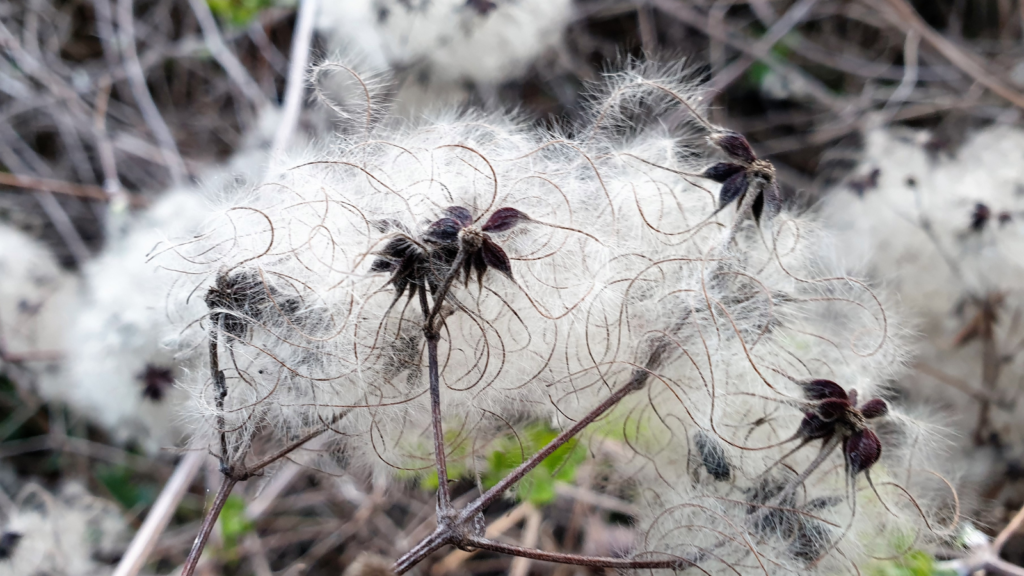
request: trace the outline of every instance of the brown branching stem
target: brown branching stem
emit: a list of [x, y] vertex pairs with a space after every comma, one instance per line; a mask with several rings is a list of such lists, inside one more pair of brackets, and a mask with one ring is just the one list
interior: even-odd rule
[[225, 419], [224, 415], [224, 406], [227, 393], [226, 378], [224, 373], [219, 366], [219, 335], [223, 330], [224, 314], [218, 314], [218, 330], [211, 335], [209, 341], [209, 353], [211, 376], [214, 385], [217, 414], [216, 420], [217, 428], [220, 432], [220, 463], [222, 472], [227, 474], [228, 454]]
[[[979, 302], [980, 310], [968, 329], [976, 330], [982, 349], [982, 386], [985, 396], [980, 402], [978, 422], [974, 435], [976, 445], [984, 445], [989, 442], [988, 433], [990, 429], [989, 419], [996, 391], [1001, 369], [1001, 363], [998, 350], [998, 344], [995, 338], [994, 327], [997, 317], [998, 299], [990, 295]], [[961, 338], [961, 344], [965, 339]]]
[[633, 373], [629, 381], [614, 392], [600, 404], [566, 430], [561, 433], [547, 445], [524, 462], [494, 486], [470, 504], [462, 513], [461, 518], [464, 522], [474, 515], [482, 512], [485, 507], [492, 503], [506, 491], [560, 447], [578, 434], [587, 426], [616, 405], [628, 395], [643, 388], [650, 374], [649, 370], [638, 368]]
[[[449, 516], [443, 524], [440, 520], [437, 529], [398, 560], [391, 568], [396, 575], [403, 574], [435, 551], [448, 544], [466, 548], [507, 545], [490, 541], [482, 537], [482, 511], [492, 503], [554, 452], [630, 394], [644, 388], [651, 372], [660, 363], [670, 347], [667, 338], [656, 343], [645, 366], [634, 369], [628, 382], [616, 390], [606, 399], [524, 462], [494, 486], [468, 505], [453, 518]], [[569, 554], [554, 554], [526, 548], [510, 547], [497, 551], [528, 558], [584, 566], [602, 566], [626, 568], [678, 568], [692, 565], [692, 561], [682, 559], [660, 560], [658, 565], [632, 564], [628, 562], [653, 562], [648, 560], [625, 560], [588, 557]], [[600, 561], [614, 564], [593, 564]]]
[[209, 342], [210, 366], [214, 385], [217, 414], [216, 420], [220, 436], [220, 470], [223, 476], [223, 480], [212, 505], [203, 520], [200, 530], [181, 572], [181, 576], [192, 576], [211, 532], [228, 497], [236, 484], [261, 474], [266, 467], [284, 458], [308, 442], [324, 433], [348, 413], [343, 412], [288, 445], [250, 465], [246, 465], [243, 458], [241, 462], [231, 462], [228, 454], [226, 424], [224, 416], [225, 402], [228, 393], [224, 371], [219, 368], [219, 334], [223, 332], [224, 315], [220, 312], [217, 316], [217, 329], [210, 335]]
[[440, 314], [442, 307], [453, 282], [457, 277], [462, 267], [466, 257], [465, 249], [461, 247], [455, 258], [441, 285], [434, 296], [434, 304], [426, 318], [424, 328], [426, 336], [430, 339], [430, 334], [439, 334], [439, 331], [435, 325], [437, 318]]
[[199, 533], [182, 571], [181, 576], [192, 576], [213, 526], [216, 522], [227, 498], [235, 484], [242, 482], [260, 474], [266, 467], [282, 459], [311, 440], [329, 430], [332, 424], [343, 418], [346, 413], [342, 413], [333, 419], [331, 423], [326, 423], [296, 440], [287, 446], [251, 465], [225, 465], [222, 460], [221, 469], [224, 476], [222, 483], [214, 502], [203, 521]]
[[536, 560], [556, 563], [599, 568], [613, 568], [622, 570], [635, 569], [671, 569], [680, 570], [697, 565], [693, 560], [676, 557], [670, 558], [648, 559], [601, 557], [551, 552], [518, 546], [484, 538], [474, 538], [468, 538], [468, 543], [471, 547]]

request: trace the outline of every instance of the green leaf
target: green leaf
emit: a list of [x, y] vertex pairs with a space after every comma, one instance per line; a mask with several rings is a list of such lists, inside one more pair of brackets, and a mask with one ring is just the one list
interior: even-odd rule
[[249, 520], [245, 513], [245, 503], [243, 497], [236, 495], [230, 495], [227, 500], [221, 512], [220, 519], [221, 529], [225, 544], [225, 551], [231, 553], [237, 545], [239, 540], [255, 528], [253, 522]]
[[[576, 439], [572, 439], [558, 448], [520, 481], [516, 488], [516, 497], [536, 505], [543, 505], [555, 500], [555, 482], [573, 482], [579, 464], [585, 459], [586, 455]], [[497, 442], [488, 457], [487, 466], [482, 475], [482, 480], [486, 489], [492, 487], [523, 462], [524, 453], [528, 458], [553, 440], [559, 433], [546, 424], [529, 424], [517, 439], [512, 433]]]
[[97, 465], [94, 473], [96, 478], [114, 497], [125, 509], [132, 509], [138, 507], [147, 507], [154, 502], [157, 494], [156, 486], [150, 483], [139, 483], [135, 477], [132, 469], [123, 465]]
[[870, 576], [937, 576], [946, 572], [936, 569], [935, 560], [930, 554], [920, 550], [914, 550], [894, 560], [876, 562], [870, 568], [869, 572]]
[[274, 0], [207, 0], [208, 5], [213, 13], [223, 20], [235, 26], [245, 26], [250, 22], [263, 10], [273, 5]]

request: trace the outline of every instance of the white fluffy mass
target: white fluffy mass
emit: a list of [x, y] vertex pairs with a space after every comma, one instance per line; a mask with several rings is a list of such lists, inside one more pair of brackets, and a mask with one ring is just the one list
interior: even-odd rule
[[45, 394], [54, 386], [55, 378], [63, 352], [63, 336], [76, 285], [75, 277], [61, 269], [51, 251], [41, 243], [20, 230], [0, 223], [0, 331], [0, 345], [5, 355], [15, 361], [10, 368], [32, 380], [23, 384], [35, 386]]
[[123, 236], [111, 239], [102, 254], [84, 267], [82, 289], [65, 344], [68, 354], [63, 396], [73, 408], [110, 432], [117, 442], [134, 441], [149, 452], [176, 445], [184, 433], [178, 413], [187, 395], [174, 387], [174, 380], [182, 375], [181, 362], [175, 356], [183, 351], [173, 346], [174, 328], [183, 318], [195, 316], [202, 303], [168, 303], [168, 297], [179, 278], [174, 272], [161, 269], [148, 260], [151, 254], [165, 246], [166, 240], [190, 234], [206, 218], [207, 202], [198, 189], [182, 189], [167, 192], [150, 207], [131, 220]]
[[92, 495], [79, 483], [67, 483], [54, 495], [35, 485], [27, 485], [16, 500], [16, 509], [6, 511], [0, 527], [0, 536], [9, 547], [9, 557], [0, 560], [0, 573], [15, 576], [41, 575], [66, 576], [105, 576], [113, 572], [113, 565], [130, 539], [131, 532], [117, 505]]
[[405, 107], [417, 107], [416, 101], [455, 100], [464, 98], [467, 83], [493, 88], [502, 83], [521, 77], [538, 58], [559, 46], [572, 13], [572, 2], [567, 0], [347, 0], [322, 3], [318, 27], [335, 49], [357, 50], [373, 59], [371, 65], [390, 68], [405, 77], [399, 99]]
[[[931, 433], [893, 408], [877, 420], [841, 420], [835, 436], [794, 437], [807, 415], [820, 409], [809, 381], [835, 380], [852, 408], [877, 397], [900, 369], [903, 333], [887, 302], [862, 283], [843, 274], [824, 234], [812, 219], [786, 212], [758, 223], [729, 206], [718, 212], [718, 185], [698, 175], [712, 164], [699, 121], [679, 132], [645, 119], [676, 106], [698, 111], [701, 98], [681, 70], [632, 70], [611, 76], [595, 96], [586, 120], [568, 133], [547, 133], [507, 115], [457, 113], [405, 123], [372, 106], [352, 115], [348, 130], [218, 210], [195, 237], [180, 242], [162, 264], [183, 274], [175, 299], [204, 299], [210, 313], [189, 320], [185, 332], [197, 348], [212, 343], [209, 359], [184, 382], [193, 397], [195, 444], [221, 453], [228, 466], [243, 466], [257, 439], [284, 444], [312, 429], [328, 425], [336, 441], [332, 455], [350, 466], [405, 472], [432, 468], [424, 312], [451, 279], [438, 344], [443, 420], [453, 456], [483, 459], [488, 443], [522, 422], [545, 420], [564, 428], [630, 381], [639, 389], [587, 433], [588, 444], [613, 443], [635, 459], [627, 479], [646, 508], [640, 557], [678, 556], [708, 569], [771, 574], [817, 566], [823, 573], [852, 572], [869, 558], [904, 552], [908, 542], [924, 546], [939, 530], [926, 483]], [[881, 437], [881, 459], [866, 473], [845, 442], [871, 428]]]
[[128, 219], [122, 229], [112, 229], [103, 252], [82, 269], [83, 283], [62, 344], [67, 351], [67, 363], [54, 394], [110, 433], [118, 443], [134, 442], [150, 453], [180, 445], [187, 431], [180, 413], [189, 395], [175, 386], [175, 380], [183, 376], [195, 351], [180, 341], [179, 326], [184, 319], [193, 319], [205, 309], [200, 297], [178, 301], [170, 298], [183, 280], [176, 270], [163, 269], [153, 257], [170, 248], [169, 240], [190, 236], [208, 216], [211, 204], [246, 188], [268, 168], [267, 144], [278, 123], [276, 110], [265, 110], [253, 132], [247, 135], [240, 150], [222, 165], [211, 166], [202, 172], [198, 183], [164, 191], [152, 204]]
[[1019, 502], [1020, 491], [1004, 481], [1024, 459], [1024, 403], [1019, 390], [1024, 377], [1024, 328], [1024, 130], [997, 125], [972, 133], [955, 153], [930, 154], [925, 147], [929, 133], [898, 128], [876, 129], [867, 133], [864, 153], [853, 180], [854, 187], [844, 185], [828, 194], [823, 210], [847, 259], [898, 292], [922, 335], [912, 370], [898, 385], [912, 402], [943, 414], [943, 421], [960, 436], [961, 496], [975, 515], [984, 513], [976, 499], [983, 493], [996, 500]]

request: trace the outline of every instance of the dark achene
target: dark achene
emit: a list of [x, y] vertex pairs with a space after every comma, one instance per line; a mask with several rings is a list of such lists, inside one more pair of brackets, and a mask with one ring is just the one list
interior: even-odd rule
[[851, 477], [867, 470], [877, 462], [881, 454], [882, 446], [878, 437], [867, 425], [867, 421], [888, 414], [888, 406], [884, 400], [876, 398], [868, 401], [862, 405], [857, 406], [857, 390], [851, 389], [848, 394], [841, 386], [832, 381], [820, 379], [803, 384], [805, 396], [815, 403], [812, 409], [806, 412], [797, 432], [797, 437], [807, 441], [822, 439], [826, 444], [834, 438], [841, 438], [847, 472]]
[[472, 272], [476, 273], [478, 283], [482, 286], [482, 279], [488, 269], [493, 269], [512, 279], [511, 262], [502, 248], [490, 238], [490, 234], [508, 231], [523, 222], [529, 221], [529, 217], [518, 210], [508, 207], [497, 209], [481, 227], [475, 227], [469, 209], [459, 206], [450, 206], [443, 211], [444, 216], [431, 223], [421, 237], [415, 238], [403, 224], [389, 220], [376, 223], [378, 230], [396, 234], [377, 255], [371, 266], [371, 272], [391, 272], [390, 283], [395, 287], [397, 300], [408, 290], [410, 299], [414, 297], [418, 289], [428, 289], [431, 295], [436, 295], [446, 276], [462, 250], [460, 267], [467, 285]]
[[717, 163], [708, 167], [701, 176], [723, 184], [719, 194], [718, 211], [735, 201], [741, 209], [746, 205], [747, 195], [751, 196], [751, 213], [756, 222], [760, 223], [763, 214], [766, 221], [770, 220], [781, 211], [781, 198], [772, 163], [758, 158], [744, 136], [730, 130], [716, 130], [709, 135], [709, 141], [724, 152], [730, 161]]

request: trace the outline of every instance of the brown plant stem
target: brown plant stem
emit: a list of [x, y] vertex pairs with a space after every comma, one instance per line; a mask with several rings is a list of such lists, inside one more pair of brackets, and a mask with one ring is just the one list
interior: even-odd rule
[[[451, 508], [451, 499], [446, 462], [445, 447], [441, 409], [439, 373], [438, 346], [439, 334], [432, 327], [432, 314], [427, 301], [426, 288], [419, 290], [420, 305], [425, 319], [424, 331], [427, 342], [428, 360], [429, 384], [435, 457], [435, 461], [438, 477], [438, 501], [437, 510], [439, 527], [443, 521], [443, 517], [449, 517]], [[441, 299], [435, 302], [435, 308], [439, 307], [438, 302], [443, 301], [443, 294], [439, 294]], [[457, 272], [449, 273], [450, 278]], [[450, 282], [446, 282], [446, 286], [450, 286]]]
[[994, 324], [997, 317], [996, 304], [991, 296], [983, 300], [978, 317], [978, 332], [980, 337], [982, 350], [982, 387], [987, 396], [980, 404], [978, 422], [974, 437], [975, 442], [978, 446], [990, 443], [985, 432], [990, 432], [989, 419], [1001, 369], [1001, 364], [994, 332]]
[[637, 369], [627, 383], [614, 392], [600, 404], [566, 430], [561, 433], [543, 448], [521, 464], [508, 475], [466, 507], [461, 513], [460, 517], [464, 522], [482, 511], [556, 450], [578, 434], [587, 426], [616, 405], [628, 395], [642, 388], [649, 376], [649, 371], [645, 369]]
[[992, 548], [999, 552], [1005, 544], [1020, 528], [1023, 523], [1024, 525], [1024, 507], [1022, 507], [996, 537], [992, 544]]
[[403, 574], [431, 554], [448, 544], [448, 540], [445, 534], [440, 530], [436, 530], [425, 538], [418, 544], [395, 562], [390, 570], [397, 576]]
[[181, 576], [192, 576], [214, 525], [234, 485], [257, 475], [266, 467], [283, 458], [303, 445], [331, 428], [331, 426], [346, 415], [348, 411], [342, 412], [327, 422], [288, 445], [249, 466], [245, 464], [244, 453], [240, 462], [231, 462], [228, 454], [226, 426], [224, 415], [226, 397], [228, 393], [224, 371], [219, 368], [219, 335], [224, 332], [224, 312], [218, 312], [213, 315], [216, 319], [217, 330], [211, 329], [209, 343], [210, 369], [214, 384], [216, 409], [218, 413], [216, 417], [221, 451], [219, 456], [220, 472], [224, 476], [213, 505], [204, 518], [198, 535], [181, 572]]
[[217, 413], [216, 422], [220, 435], [220, 447], [221, 451], [219, 457], [222, 471], [227, 475], [228, 457], [226, 426], [224, 415], [224, 405], [227, 394], [226, 379], [224, 373], [219, 367], [219, 333], [223, 331], [224, 317], [222, 313], [218, 315], [218, 330], [211, 334], [209, 344], [210, 369], [215, 391]]
[[1024, 568], [1003, 560], [1000, 556], [1002, 548], [1006, 543], [1020, 528], [1024, 521], [1024, 507], [1022, 507], [994, 539], [992, 543], [983, 545], [970, 551], [966, 557], [940, 564], [939, 569], [948, 568], [954, 570], [959, 574], [973, 574], [983, 571], [988, 574], [998, 574], [1002, 576], [1024, 576]]
[[193, 576], [194, 572], [207, 541], [231, 492], [238, 481], [230, 476], [225, 475], [210, 509], [204, 518], [199, 532], [182, 569], [181, 576]]
[[613, 568], [624, 570], [633, 569], [683, 569], [697, 565], [693, 560], [682, 558], [640, 559], [600, 557], [551, 552], [514, 545], [483, 538], [470, 537], [467, 543], [472, 547], [490, 551], [503, 553], [518, 557], [563, 564], [579, 566]]
[[[448, 544], [473, 547], [472, 540], [482, 538], [469, 532], [478, 528], [474, 523], [480, 516], [483, 510], [554, 452], [628, 395], [643, 388], [655, 366], [659, 365], [669, 348], [669, 339], [661, 339], [654, 346], [645, 367], [638, 367], [634, 369], [628, 382], [618, 389], [569, 428], [564, 431], [486, 492], [468, 505], [452, 520], [442, 524], [439, 517], [438, 529], [395, 562], [391, 570], [397, 575], [401, 575], [435, 551]], [[681, 560], [673, 560], [678, 564]], [[562, 560], [549, 560], [557, 562]]]
[[289, 445], [247, 467], [243, 465], [238, 467], [226, 465], [222, 462], [221, 469], [223, 476], [222, 483], [213, 505], [204, 518], [199, 534], [190, 552], [180, 576], [192, 576], [209, 536], [210, 531], [215, 523], [232, 488], [239, 482], [245, 481], [258, 474], [266, 467], [283, 458], [303, 445], [328, 430], [332, 424], [344, 417], [347, 411], [332, 419], [331, 424], [326, 423], [322, 426], [308, 433]]
[[461, 246], [442, 284], [437, 291], [433, 298], [434, 302], [433, 305], [425, 319], [424, 331], [428, 338], [432, 333], [436, 336], [438, 332], [434, 324], [441, 311], [441, 309], [453, 282], [458, 275], [466, 256], [465, 249]]

